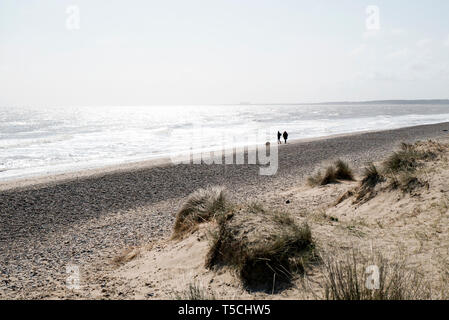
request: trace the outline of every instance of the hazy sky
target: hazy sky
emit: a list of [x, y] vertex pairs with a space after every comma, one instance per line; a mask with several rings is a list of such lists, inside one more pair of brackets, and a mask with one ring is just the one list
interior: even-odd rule
[[[311, 1], [291, 0], [73, 0], [0, 0], [0, 105], [113, 105], [204, 104], [238, 103], [242, 101], [273, 103], [389, 99], [449, 98], [449, 0], [388, 0], [384, 1], [342, 0]], [[380, 30], [367, 30], [367, 5], [379, 6]]]

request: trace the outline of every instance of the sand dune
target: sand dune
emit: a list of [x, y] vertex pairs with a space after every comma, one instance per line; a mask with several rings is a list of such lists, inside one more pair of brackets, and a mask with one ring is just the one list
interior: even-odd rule
[[[292, 217], [299, 222], [306, 222], [310, 225], [318, 250], [322, 256], [341, 257], [355, 249], [369, 256], [374, 252], [379, 253], [388, 260], [417, 275], [420, 282], [425, 283], [433, 299], [449, 299], [449, 291], [449, 176], [449, 139], [440, 139], [441, 143], [432, 143], [439, 149], [437, 158], [425, 162], [412, 176], [421, 182], [405, 186], [411, 188], [392, 187], [389, 180], [382, 182], [372, 190], [373, 195], [363, 201], [358, 201], [356, 195], [361, 180], [318, 187], [312, 187], [299, 184], [295, 187], [289, 187], [278, 195], [266, 194], [261, 204], [269, 211], [277, 210]], [[292, 286], [274, 293], [250, 290], [242, 284], [237, 273], [231, 268], [213, 270], [207, 268], [205, 262], [211, 246], [211, 234], [217, 227], [214, 222], [200, 224], [199, 229], [183, 239], [155, 242], [151, 247], [141, 248], [139, 254], [106, 275], [108, 286], [105, 292], [112, 297], [119, 298], [121, 294], [132, 299], [212, 298], [219, 299], [324, 299], [325, 276], [326, 272], [319, 263], [309, 266], [305, 274], [296, 278]], [[354, 192], [352, 196], [337, 200], [348, 191]], [[246, 213], [247, 224], [253, 219], [251, 214]], [[265, 221], [256, 228], [263, 229]], [[422, 143], [426, 148], [430, 143]], [[192, 287], [195, 293], [192, 297]]]

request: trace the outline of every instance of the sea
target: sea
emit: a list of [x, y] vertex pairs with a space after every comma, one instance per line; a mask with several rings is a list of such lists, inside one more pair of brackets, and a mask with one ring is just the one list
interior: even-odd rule
[[381, 130], [444, 122], [449, 122], [449, 101], [436, 103], [428, 102], [417, 103], [401, 102], [341, 103], [282, 105], [256, 105], [252, 104], [196, 106], [114, 106], [52, 107], [14, 107], [0, 106], [0, 181], [5, 181], [96, 168], [164, 157], [194, 150], [213, 150], [229, 147], [276, 140], [276, 133], [287, 131], [290, 139], [302, 139], [373, 130]]

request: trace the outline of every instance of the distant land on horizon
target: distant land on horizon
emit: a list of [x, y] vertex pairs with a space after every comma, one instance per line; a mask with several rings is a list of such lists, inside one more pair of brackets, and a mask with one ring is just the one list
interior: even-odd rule
[[418, 99], [416, 100], [383, 100], [361, 101], [353, 101], [337, 102], [333, 102], [313, 103], [314, 104], [430, 104], [428, 103], [435, 104], [449, 104], [449, 99]]
[[252, 103], [248, 102], [240, 103], [240, 105], [333, 105], [368, 104], [449, 104], [449, 99], [420, 99], [412, 100], [414, 99], [406, 100], [396, 100], [390, 99], [392, 100], [377, 100], [355, 101], [344, 101], [324, 102], [302, 103]]

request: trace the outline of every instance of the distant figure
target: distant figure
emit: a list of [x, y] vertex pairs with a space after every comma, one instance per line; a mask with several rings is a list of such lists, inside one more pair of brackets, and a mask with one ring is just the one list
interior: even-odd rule
[[284, 130], [283, 137], [285, 141], [285, 145], [287, 143], [288, 135], [289, 134], [285, 131]]
[[282, 134], [278, 131], [277, 136], [278, 140], [278, 144], [281, 144], [281, 138]]

